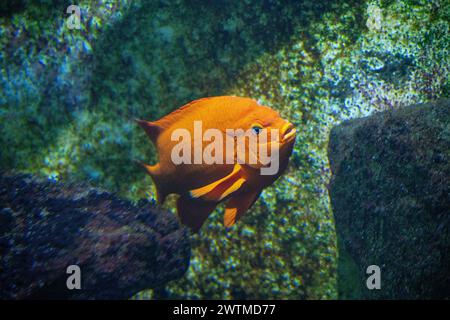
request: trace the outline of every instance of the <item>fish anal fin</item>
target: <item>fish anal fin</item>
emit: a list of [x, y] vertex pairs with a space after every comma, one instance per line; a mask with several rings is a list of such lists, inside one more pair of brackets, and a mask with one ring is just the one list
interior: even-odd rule
[[254, 192], [250, 192], [234, 196], [229, 199], [226, 206], [224, 218], [224, 223], [225, 227], [230, 227], [234, 225], [254, 203], [257, 199], [261, 191], [256, 191]]
[[236, 164], [233, 169], [232, 172], [225, 177], [205, 186], [196, 189], [190, 190], [189, 195], [193, 198], [200, 198], [206, 201], [212, 201], [219, 202], [227, 196], [236, 191], [245, 183], [246, 179], [243, 177], [240, 164]]
[[191, 199], [184, 196], [180, 196], [177, 201], [177, 210], [181, 223], [187, 226], [195, 233], [199, 230], [205, 221], [211, 213], [216, 207], [216, 203], [206, 202], [199, 200]]
[[137, 124], [143, 129], [147, 135], [152, 141], [152, 142], [156, 144], [156, 141], [159, 135], [163, 130], [163, 128], [155, 122], [151, 122], [144, 120], [136, 119]]

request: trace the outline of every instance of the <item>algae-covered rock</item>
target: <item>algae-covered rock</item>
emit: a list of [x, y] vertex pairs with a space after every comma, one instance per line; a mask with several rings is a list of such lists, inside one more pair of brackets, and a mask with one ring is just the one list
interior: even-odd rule
[[[298, 133], [292, 160], [285, 174], [264, 192], [248, 214], [228, 232], [222, 225], [223, 207], [214, 212], [198, 235], [192, 236], [192, 260], [186, 276], [170, 284], [156, 295], [174, 298], [233, 298], [328, 299], [336, 298], [336, 238], [326, 185], [330, 175], [327, 154], [328, 134], [331, 127], [342, 120], [366, 115], [376, 110], [393, 108], [450, 96], [450, 3], [446, 0], [354, 1], [232, 0], [228, 1], [146, 0], [80, 0], [81, 30], [67, 29], [67, 3], [60, 1], [46, 2], [42, 5], [30, 0], [4, 2], [5, 14], [0, 16], [0, 144], [9, 146], [0, 153], [1, 167], [41, 175], [55, 179], [85, 181], [118, 193], [127, 199], [154, 198], [156, 194], [150, 178], [132, 163], [133, 158], [156, 164], [156, 152], [142, 131], [134, 125], [133, 118], [155, 120], [191, 100], [212, 95], [237, 95], [251, 97], [277, 110], [295, 125]], [[168, 199], [165, 209], [174, 210], [174, 199]], [[146, 292], [139, 296], [146, 299], [152, 295]]]
[[[136, 206], [113, 195], [101, 190], [79, 185], [68, 185], [58, 182], [33, 178], [29, 175], [14, 175], [1, 173], [0, 181], [0, 299], [128, 299], [143, 289], [156, 288], [171, 280], [181, 277], [188, 268], [190, 253], [190, 246], [186, 230], [179, 225], [173, 215], [156, 207], [150, 206], [146, 201]], [[73, 273], [68, 267], [75, 265], [80, 268], [80, 288], [69, 290], [65, 282]]]
[[[332, 176], [329, 188], [339, 247], [338, 284], [340, 298], [399, 299], [409, 299], [450, 298], [450, 99], [440, 102], [417, 105], [376, 114], [365, 118], [348, 121], [332, 129], [329, 144], [329, 154]], [[381, 267], [381, 290], [368, 290], [366, 286], [366, 270], [371, 264]]]

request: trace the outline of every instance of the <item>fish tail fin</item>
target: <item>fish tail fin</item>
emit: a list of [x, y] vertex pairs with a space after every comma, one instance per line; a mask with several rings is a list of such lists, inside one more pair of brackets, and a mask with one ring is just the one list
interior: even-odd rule
[[165, 199], [167, 196], [167, 194], [161, 184], [158, 178], [160, 174], [160, 167], [159, 163], [155, 165], [149, 165], [137, 160], [135, 161], [141, 166], [142, 166], [146, 173], [150, 175], [155, 185], [156, 189], [156, 199], [158, 204], [160, 204], [164, 203]]
[[212, 211], [216, 208], [216, 203], [212, 202], [206, 202], [198, 200], [191, 199], [183, 196], [180, 196], [177, 201], [177, 210], [181, 223], [187, 226], [195, 233], [199, 230]]
[[142, 128], [150, 139], [151, 139], [154, 144], [156, 144], [157, 137], [158, 137], [162, 130], [162, 127], [154, 122], [150, 122], [145, 120], [135, 119], [136, 123]]

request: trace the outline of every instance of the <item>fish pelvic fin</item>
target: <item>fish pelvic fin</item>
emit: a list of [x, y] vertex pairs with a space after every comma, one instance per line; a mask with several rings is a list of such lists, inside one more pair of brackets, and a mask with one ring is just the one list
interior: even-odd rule
[[136, 123], [143, 129], [147, 135], [152, 141], [155, 145], [156, 144], [157, 139], [160, 134], [163, 130], [163, 128], [155, 122], [150, 122], [145, 120], [135, 119]]
[[262, 191], [257, 191], [253, 192], [250, 192], [234, 196], [229, 199], [226, 206], [224, 217], [224, 225], [228, 228], [233, 226], [257, 200], [261, 192]]
[[214, 202], [219, 202], [229, 195], [238, 190], [246, 181], [242, 174], [241, 167], [239, 164], [235, 164], [232, 172], [225, 177], [205, 186], [189, 191], [191, 198]]
[[192, 199], [184, 196], [180, 196], [177, 201], [177, 210], [181, 223], [189, 227], [193, 231], [191, 232], [197, 233], [208, 217], [215, 208], [217, 203], [205, 202], [200, 200]]
[[150, 175], [155, 185], [156, 191], [156, 199], [158, 204], [163, 204], [168, 194], [165, 192], [161, 185], [161, 184], [158, 179], [159, 174], [160, 166], [159, 164], [153, 165], [149, 165], [137, 160], [136, 161], [146, 172], [146, 173]]

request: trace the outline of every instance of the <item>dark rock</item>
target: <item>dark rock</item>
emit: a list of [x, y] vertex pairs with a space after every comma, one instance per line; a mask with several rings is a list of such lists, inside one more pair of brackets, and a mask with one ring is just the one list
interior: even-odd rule
[[[174, 215], [149, 204], [137, 207], [106, 192], [81, 185], [71, 185], [36, 179], [28, 175], [0, 174], [0, 299], [127, 299], [143, 289], [159, 287], [169, 281], [181, 277], [189, 265], [190, 247], [187, 230], [179, 225]], [[81, 290], [68, 290], [66, 284], [67, 279], [70, 275], [65, 272], [69, 265], [78, 265], [81, 270]]]
[[[375, 114], [366, 118], [348, 121], [332, 129], [329, 144], [329, 158], [333, 175], [329, 188], [336, 225], [339, 249], [338, 284], [340, 298], [387, 299], [407, 299], [450, 298], [450, 101], [439, 101]], [[366, 286], [366, 268], [370, 265], [378, 265], [381, 269], [381, 290], [368, 290]]]

